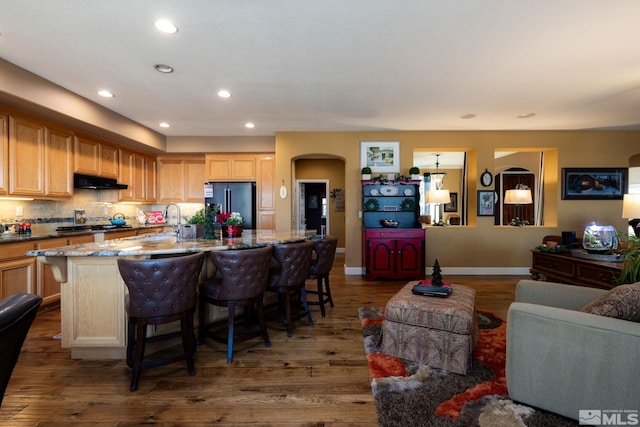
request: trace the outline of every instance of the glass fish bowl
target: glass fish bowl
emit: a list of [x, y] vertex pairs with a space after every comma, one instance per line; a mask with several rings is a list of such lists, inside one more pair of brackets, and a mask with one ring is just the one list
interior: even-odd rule
[[617, 249], [618, 245], [618, 238], [616, 230], [612, 225], [599, 225], [596, 223], [591, 223], [585, 228], [582, 241], [583, 247], [586, 251], [594, 253], [605, 253]]

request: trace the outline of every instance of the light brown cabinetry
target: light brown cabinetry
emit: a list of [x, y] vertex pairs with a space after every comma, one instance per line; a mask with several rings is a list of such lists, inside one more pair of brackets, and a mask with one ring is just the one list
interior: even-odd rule
[[238, 154], [230, 153], [228, 154], [205, 154], [206, 174], [205, 181], [210, 182], [256, 182], [257, 225], [258, 229], [275, 229], [275, 200], [276, 194], [275, 171], [275, 153], [246, 153]]
[[111, 232], [105, 233], [105, 238], [106, 240], [110, 240], [121, 239], [129, 237], [133, 237], [137, 235], [137, 231], [135, 230], [125, 230], [127, 231], [123, 231]]
[[102, 142], [90, 137], [80, 135], [76, 137], [75, 148], [75, 163], [74, 172], [84, 174], [107, 177], [117, 179], [118, 175], [119, 162], [118, 155], [118, 148], [114, 145]]
[[45, 125], [34, 120], [19, 117], [9, 116], [9, 152], [10, 188], [9, 193], [13, 195], [41, 197], [45, 195], [44, 176], [44, 169]]
[[0, 194], [4, 195], [8, 193], [8, 169], [9, 165], [8, 154], [8, 116], [6, 115], [0, 114], [0, 186]]
[[0, 245], [0, 299], [4, 299], [16, 292], [32, 293], [36, 293], [36, 258], [25, 256], [26, 252], [35, 249], [34, 242], [18, 242], [16, 243], [8, 243]]
[[152, 202], [156, 202], [156, 161], [155, 157], [131, 150], [120, 148], [119, 153], [120, 162], [118, 179], [120, 183], [129, 185], [127, 190], [120, 190], [120, 201]]
[[144, 180], [145, 184], [145, 202], [157, 202], [157, 160], [155, 156], [145, 156], [145, 170], [144, 174], [145, 176]]
[[158, 195], [157, 200], [161, 203], [177, 202], [190, 203], [204, 203], [205, 159], [201, 156], [162, 156], [158, 158]]
[[257, 177], [256, 181], [257, 199], [257, 227], [262, 230], [275, 229], [275, 200], [276, 194], [275, 171], [275, 155], [271, 154], [264, 154], [256, 156], [256, 173]]
[[61, 128], [45, 127], [45, 146], [44, 152], [45, 160], [44, 164], [45, 170], [45, 195], [58, 198], [70, 198], [73, 194], [72, 183], [73, 181], [72, 168], [74, 156], [74, 135], [69, 131]]
[[206, 180], [209, 182], [222, 181], [220, 182], [231, 181], [256, 181], [256, 154], [206, 154]]
[[74, 136], [71, 131], [49, 125], [34, 119], [10, 116], [9, 120], [8, 143], [10, 179], [10, 188], [9, 193], [13, 195], [46, 198], [69, 198], [73, 196], [72, 183], [72, 167], [74, 155], [73, 148]]

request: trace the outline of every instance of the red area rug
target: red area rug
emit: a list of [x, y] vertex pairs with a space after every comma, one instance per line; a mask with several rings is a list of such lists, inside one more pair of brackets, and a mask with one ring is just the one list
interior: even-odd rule
[[382, 354], [379, 350], [381, 325], [383, 321], [383, 309], [376, 307], [360, 308], [360, 314], [373, 392], [379, 417], [379, 425], [386, 426], [491, 426], [499, 425], [512, 426], [575, 426], [576, 422], [560, 416], [512, 402], [508, 397], [505, 375], [506, 333], [506, 323], [489, 312], [477, 311], [477, 317], [480, 330], [479, 340], [474, 350], [472, 367], [467, 375], [461, 375]]

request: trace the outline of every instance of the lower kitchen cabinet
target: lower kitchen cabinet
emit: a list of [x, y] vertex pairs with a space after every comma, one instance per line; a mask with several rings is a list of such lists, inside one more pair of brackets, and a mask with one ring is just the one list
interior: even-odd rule
[[365, 268], [365, 280], [375, 280], [379, 278], [392, 279], [411, 279], [416, 280], [423, 279], [425, 275], [425, 243], [424, 230], [420, 229], [365, 229], [363, 235], [363, 264]]
[[25, 256], [26, 252], [35, 249], [34, 242], [20, 242], [18, 243], [9, 243], [0, 245], [0, 299], [4, 299], [16, 292], [32, 293], [36, 293], [36, 258]]

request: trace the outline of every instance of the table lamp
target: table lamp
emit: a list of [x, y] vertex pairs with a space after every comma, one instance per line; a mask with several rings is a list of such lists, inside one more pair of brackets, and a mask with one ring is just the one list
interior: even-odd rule
[[436, 154], [436, 172], [431, 174], [430, 173], [431, 182], [431, 186], [433, 189], [426, 191], [425, 203], [430, 204], [435, 204], [436, 206], [435, 225], [441, 220], [440, 215], [440, 204], [452, 203], [451, 202], [449, 190], [443, 189], [443, 180], [445, 173], [439, 171], [439, 154]]
[[523, 226], [528, 224], [528, 220], [521, 219], [522, 215], [522, 204], [529, 204], [533, 203], [532, 198], [531, 191], [526, 185], [522, 184], [518, 184], [515, 189], [507, 190], [505, 194], [504, 204], [514, 204], [516, 208], [516, 218], [511, 220], [510, 224], [516, 226]]
[[623, 197], [623, 205], [622, 218], [626, 218], [629, 219], [628, 224], [632, 227], [636, 237], [640, 237], [640, 194], [625, 194]]

